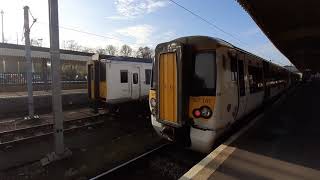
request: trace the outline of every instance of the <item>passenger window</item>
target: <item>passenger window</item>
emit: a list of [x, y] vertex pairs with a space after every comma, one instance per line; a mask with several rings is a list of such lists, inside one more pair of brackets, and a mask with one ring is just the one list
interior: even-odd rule
[[138, 73], [133, 73], [133, 84], [138, 84], [139, 79], [138, 78]]
[[145, 84], [149, 85], [151, 82], [151, 69], [145, 69]]
[[239, 70], [238, 68], [239, 76], [238, 74], [239, 78], [239, 86], [240, 96], [245, 96], [246, 92], [245, 94], [245, 87], [244, 72], [244, 64], [243, 60], [238, 60], [238, 66]]
[[126, 70], [120, 70], [120, 79], [121, 83], [128, 83], [128, 71]]
[[258, 92], [263, 90], [263, 79], [262, 68], [252, 66], [248, 66], [248, 75], [250, 90], [250, 94]]

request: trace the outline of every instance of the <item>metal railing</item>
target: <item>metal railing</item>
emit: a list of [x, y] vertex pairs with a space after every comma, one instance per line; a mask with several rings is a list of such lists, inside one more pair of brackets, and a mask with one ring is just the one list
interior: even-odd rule
[[[0, 86], [19, 85], [26, 85], [27, 83], [27, 73], [0, 73]], [[39, 84], [51, 84], [51, 75], [49, 75], [46, 73], [32, 73], [32, 83], [36, 85]], [[67, 84], [71, 84], [86, 83], [87, 81], [85, 77], [80, 78], [79, 76], [75, 75], [73, 77], [67, 76], [62, 74], [62, 80], [61, 78], [62, 83]]]

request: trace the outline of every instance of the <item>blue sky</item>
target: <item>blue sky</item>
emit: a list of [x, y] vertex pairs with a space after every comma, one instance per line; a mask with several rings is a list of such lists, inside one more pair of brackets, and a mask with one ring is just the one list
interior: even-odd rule
[[[71, 28], [96, 34], [112, 38], [99, 37], [64, 29], [60, 29], [60, 38], [61, 48], [63, 48], [63, 42], [69, 40], [74, 40], [83, 46], [93, 48], [104, 47], [109, 44], [119, 47], [123, 44], [128, 44], [135, 49], [140, 46], [149, 46], [154, 47], [159, 43], [167, 41], [177, 37], [192, 35], [204, 35], [218, 37], [223, 39], [243, 49], [247, 50], [265, 58], [283, 64], [289, 64], [287, 58], [282, 55], [265, 36], [250, 17], [235, 0], [177, 0], [175, 1], [205, 18], [237, 38], [233, 38], [215, 29], [169, 1], [165, 0], [87, 0], [59, 0], [59, 16], [60, 26]], [[37, 39], [42, 38], [44, 47], [49, 45], [48, 15], [48, 9], [47, 0], [0, 0], [0, 8], [4, 10], [4, 26], [6, 39], [11, 43], [16, 43], [18, 34], [19, 43], [22, 44], [21, 38], [23, 23], [23, 6], [28, 5], [34, 17], [38, 19], [38, 23], [33, 26], [31, 32], [31, 38]]]

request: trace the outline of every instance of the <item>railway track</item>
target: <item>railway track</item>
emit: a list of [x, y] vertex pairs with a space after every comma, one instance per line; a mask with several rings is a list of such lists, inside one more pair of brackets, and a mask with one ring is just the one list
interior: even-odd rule
[[[173, 144], [165, 144], [160, 146], [134, 158], [116, 167], [106, 171], [90, 179], [93, 180], [116, 179], [129, 179], [133, 180], [150, 179], [156, 180], [171, 179], [178, 179], [197, 163], [203, 159], [206, 155], [186, 149], [182, 147], [177, 146]], [[235, 124], [234, 124], [233, 128], [228, 131], [221, 137], [217, 141], [214, 147], [216, 147], [222, 143], [227, 140], [227, 138], [238, 131], [245, 125], [259, 115], [266, 108], [270, 108], [272, 103], [264, 105], [266, 107], [261, 107], [244, 119]]]
[[165, 143], [130, 160], [119, 165], [96, 176], [90, 179], [92, 180], [115, 179], [157, 179], [161, 180], [166, 179], [178, 179], [193, 166], [203, 158], [206, 156], [203, 154], [182, 148], [169, 143]]
[[[47, 124], [35, 125], [30, 127], [26, 127], [13, 130], [6, 131], [0, 132], [0, 147], [7, 147], [12, 145], [13, 144], [33, 139], [47, 136], [53, 134], [53, 123], [45, 123]], [[64, 132], [66, 133], [78, 129], [100, 125], [104, 123], [104, 121], [101, 117], [107, 116], [107, 114], [103, 113], [102, 114], [98, 114], [93, 116], [73, 119], [68, 120], [64, 121]]]

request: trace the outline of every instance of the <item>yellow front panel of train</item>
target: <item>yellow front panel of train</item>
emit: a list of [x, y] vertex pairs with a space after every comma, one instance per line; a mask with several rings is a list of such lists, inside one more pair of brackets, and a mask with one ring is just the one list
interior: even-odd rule
[[107, 86], [106, 81], [100, 81], [99, 90], [99, 97], [102, 98], [106, 99], [107, 95]]
[[160, 59], [159, 63], [160, 63], [159, 69], [160, 73], [159, 80], [160, 80], [159, 84], [160, 92], [159, 91], [160, 97], [160, 110], [160, 119], [166, 121], [168, 121], [172, 123], [177, 123], [177, 76], [176, 57], [176, 53], [166, 53], [160, 55]]

